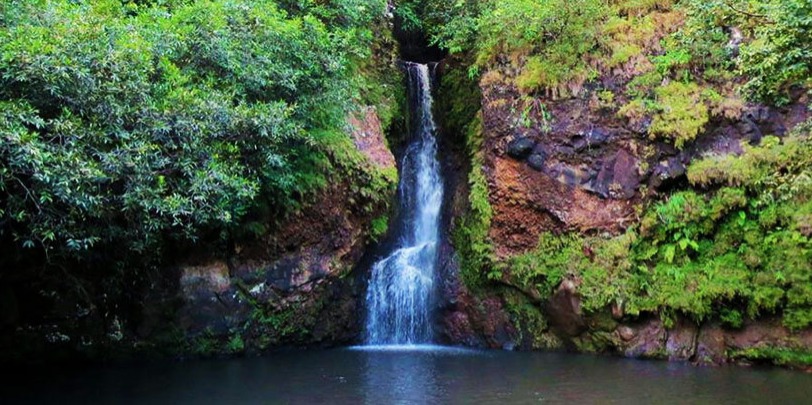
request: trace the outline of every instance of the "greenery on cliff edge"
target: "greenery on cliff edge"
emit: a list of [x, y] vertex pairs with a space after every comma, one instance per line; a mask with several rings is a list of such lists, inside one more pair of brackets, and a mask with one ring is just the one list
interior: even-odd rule
[[[384, 131], [399, 122], [406, 93], [394, 60], [395, 46], [384, 0], [9, 0], [0, 2], [0, 352], [0, 357], [31, 360], [28, 355], [58, 356], [61, 349], [104, 354], [106, 341], [114, 350], [134, 350], [131, 339], [154, 339], [158, 350], [169, 352], [196, 346], [192, 351], [203, 353], [226, 349], [212, 336], [201, 335], [199, 344], [190, 343], [176, 319], [177, 276], [172, 267], [178, 259], [226, 252], [244, 241], [267, 240], [289, 218], [330, 188], [348, 194], [347, 214], [369, 219], [367, 233], [374, 239], [386, 231], [388, 206], [397, 182], [396, 168], [380, 169], [359, 152], [350, 136], [349, 116], [361, 117], [373, 106]], [[290, 332], [278, 323], [300, 326], [306, 322], [263, 314], [255, 322], [268, 340]], [[233, 335], [226, 350], [238, 353], [253, 343], [248, 335]], [[148, 315], [163, 320], [136, 336], [136, 329]]]
[[[521, 96], [550, 99], [587, 97], [597, 93], [600, 105], [615, 111], [619, 120], [646, 126], [650, 138], [669, 142], [680, 149], [686, 148], [714, 120], [739, 120], [747, 103], [757, 102], [780, 107], [801, 98], [812, 85], [812, 4], [804, 0], [674, 1], [668, 0], [472, 1], [428, 2], [421, 7], [422, 25], [439, 45], [469, 61], [468, 74], [484, 85], [516, 89]], [[791, 330], [812, 326], [812, 227], [812, 149], [809, 126], [802, 126], [781, 139], [767, 135], [758, 146], [743, 145], [742, 156], [709, 156], [693, 162], [688, 171], [689, 186], [650, 203], [640, 215], [641, 220], [622, 235], [542, 234], [535, 250], [500, 262], [492, 256], [488, 233], [491, 212], [476, 145], [472, 149], [470, 209], [454, 231], [464, 279], [472, 289], [508, 284], [541, 299], [549, 297], [564, 278], [577, 278], [586, 313], [598, 313], [614, 306], [633, 318], [642, 313], [659, 314], [669, 327], [679, 315], [699, 322], [716, 319], [731, 328], [741, 327], [746, 319], [777, 317]], [[482, 128], [473, 120], [468, 142], [475, 142]]]
[[367, 197], [385, 196], [395, 179], [366, 165], [349, 139], [345, 119], [357, 105], [376, 104], [387, 125], [393, 114], [397, 78], [378, 77], [368, 62], [374, 43], [372, 28], [384, 13], [385, 1], [346, 1], [310, 2], [219, 0], [203, 1], [39, 0], [35, 1], [5, 1], [0, 8], [0, 220], [0, 236], [9, 249], [19, 246], [23, 255], [45, 255], [51, 263], [64, 258], [97, 260], [103, 251], [146, 257], [157, 257], [168, 241], [192, 241], [242, 232], [249, 212], [254, 223], [272, 224], [299, 207], [332, 176], [352, 176]]

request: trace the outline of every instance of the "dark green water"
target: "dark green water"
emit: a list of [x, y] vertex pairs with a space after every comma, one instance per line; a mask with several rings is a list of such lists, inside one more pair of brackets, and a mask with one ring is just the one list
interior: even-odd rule
[[639, 404], [688, 403], [711, 404], [795, 404], [812, 403], [812, 375], [775, 368], [698, 368], [683, 364], [564, 354], [493, 351], [436, 350], [425, 349], [405, 351], [344, 349], [282, 352], [263, 357], [102, 367], [79, 370], [44, 370], [4, 377], [0, 403], [183, 404], [285, 403], [298, 404], [442, 404], [611, 403]]

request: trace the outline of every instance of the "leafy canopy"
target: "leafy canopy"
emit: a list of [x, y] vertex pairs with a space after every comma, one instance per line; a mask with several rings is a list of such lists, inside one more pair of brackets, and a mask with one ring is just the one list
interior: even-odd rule
[[27, 247], [40, 247], [51, 253], [81, 256], [86, 249], [99, 244], [121, 244], [134, 253], [156, 248], [166, 238], [193, 240], [208, 232], [229, 229], [261, 202], [277, 215], [296, 207], [307, 193], [324, 184], [329, 155], [335, 147], [346, 147], [343, 122], [358, 91], [353, 62], [368, 56], [372, 37], [367, 26], [384, 11], [385, 3], [377, 0], [289, 1], [208, 0], [204, 1], [37, 0], [4, 2], [0, 10], [0, 187], [0, 233]]

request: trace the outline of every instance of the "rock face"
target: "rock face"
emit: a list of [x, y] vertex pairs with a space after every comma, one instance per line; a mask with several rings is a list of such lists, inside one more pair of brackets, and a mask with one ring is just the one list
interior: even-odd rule
[[[535, 109], [526, 107], [526, 101], [511, 84], [483, 81], [481, 88], [483, 100], [489, 100], [482, 105], [485, 166], [494, 218], [490, 235], [500, 257], [521, 253], [535, 246], [539, 234], [544, 231], [611, 232], [619, 232], [635, 221], [635, 210], [648, 199], [684, 178], [686, 165], [694, 157], [709, 153], [741, 153], [740, 142], [755, 140], [762, 133], [782, 133], [805, 119], [808, 114], [795, 106], [779, 110], [762, 106], [749, 106], [738, 121], [722, 119], [711, 122], [703, 135], [682, 152], [668, 144], [640, 136], [633, 123], [627, 122], [612, 112], [592, 105], [588, 96], [558, 100], [541, 98], [537, 101], [546, 106], [552, 122]], [[527, 120], [520, 120], [515, 111], [529, 111]]]
[[[523, 95], [504, 77], [511, 72], [485, 73], [480, 83], [482, 144], [476, 152], [481, 158], [492, 214], [486, 240], [493, 249], [493, 260], [498, 263], [536, 248], [541, 233], [619, 234], [636, 222], [644, 204], [686, 183], [686, 169], [692, 160], [706, 154], [742, 153], [741, 143], [756, 142], [765, 134], [782, 134], [810, 116], [803, 106], [809, 101], [805, 97], [784, 108], [745, 105], [740, 117], [713, 117], [700, 135], [683, 149], [647, 136], [650, 122], [621, 119], [616, 110], [595, 104], [594, 89], [582, 89], [579, 95], [561, 99]], [[749, 349], [810, 348], [809, 331], [791, 332], [772, 319], [747, 323], [740, 329], [728, 329], [716, 324], [702, 324], [678, 317], [673, 325], [664, 325], [658, 315], [625, 315], [622, 303], [607, 307], [603, 313], [582, 314], [579, 296], [579, 280], [565, 277], [550, 299], [541, 300], [537, 291], [518, 288], [506, 277], [493, 283], [495, 291], [471, 293], [463, 288], [455, 289], [454, 304], [444, 308], [440, 327], [449, 342], [490, 347], [542, 348], [614, 353], [631, 357], [661, 358], [709, 365], [741, 361], [748, 356], [735, 354]], [[600, 78], [605, 89], [629, 79], [610, 76]], [[528, 319], [525, 308], [531, 305], [540, 319]], [[520, 294], [524, 307], [515, 305], [515, 296]], [[534, 330], [522, 330], [533, 324]]]
[[363, 152], [371, 162], [379, 167], [386, 168], [390, 168], [395, 167], [395, 160], [393, 155], [387, 146], [381, 124], [377, 114], [373, 107], [364, 107], [361, 114], [354, 114], [349, 117], [348, 122], [351, 128], [351, 134], [354, 142], [359, 151]]
[[581, 309], [581, 304], [577, 289], [577, 281], [570, 279], [565, 279], [559, 286], [557, 290], [548, 301], [546, 307], [546, 311], [552, 323], [560, 334], [567, 336], [577, 336], [583, 332], [586, 326]]
[[[348, 183], [339, 182], [328, 186], [315, 200], [277, 226], [274, 230], [251, 242], [232, 246], [222, 252], [194, 252], [189, 262], [176, 266], [178, 290], [174, 300], [180, 303], [171, 320], [191, 344], [186, 349], [194, 353], [258, 350], [285, 345], [331, 345], [353, 341], [360, 335], [359, 308], [363, 300], [363, 284], [351, 274], [370, 242], [369, 230], [372, 219], [385, 213], [386, 207], [379, 205], [362, 205]], [[361, 115], [350, 119], [353, 128], [351, 133], [356, 146], [372, 164], [379, 168], [394, 170], [395, 160], [385, 143], [375, 109], [366, 108]], [[156, 317], [161, 311], [157, 308], [149, 311], [138, 331], [148, 339], [160, 326]], [[156, 306], [163, 307], [165, 300], [156, 300]]]

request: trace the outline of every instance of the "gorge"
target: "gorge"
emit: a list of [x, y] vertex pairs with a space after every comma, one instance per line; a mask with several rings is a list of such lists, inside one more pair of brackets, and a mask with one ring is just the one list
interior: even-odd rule
[[765, 392], [777, 402], [802, 402], [810, 395], [805, 373], [812, 372], [812, 58], [812, 10], [805, 1], [593, 0], [523, 1], [337, 0], [310, 2], [227, 0], [96, 1], [44, 0], [38, 3], [12, 2], [0, 8], [0, 359], [21, 372], [5, 383], [11, 403], [65, 401], [119, 402], [132, 382], [133, 402], [480, 402], [668, 402], [678, 392], [686, 402], [758, 402]]

